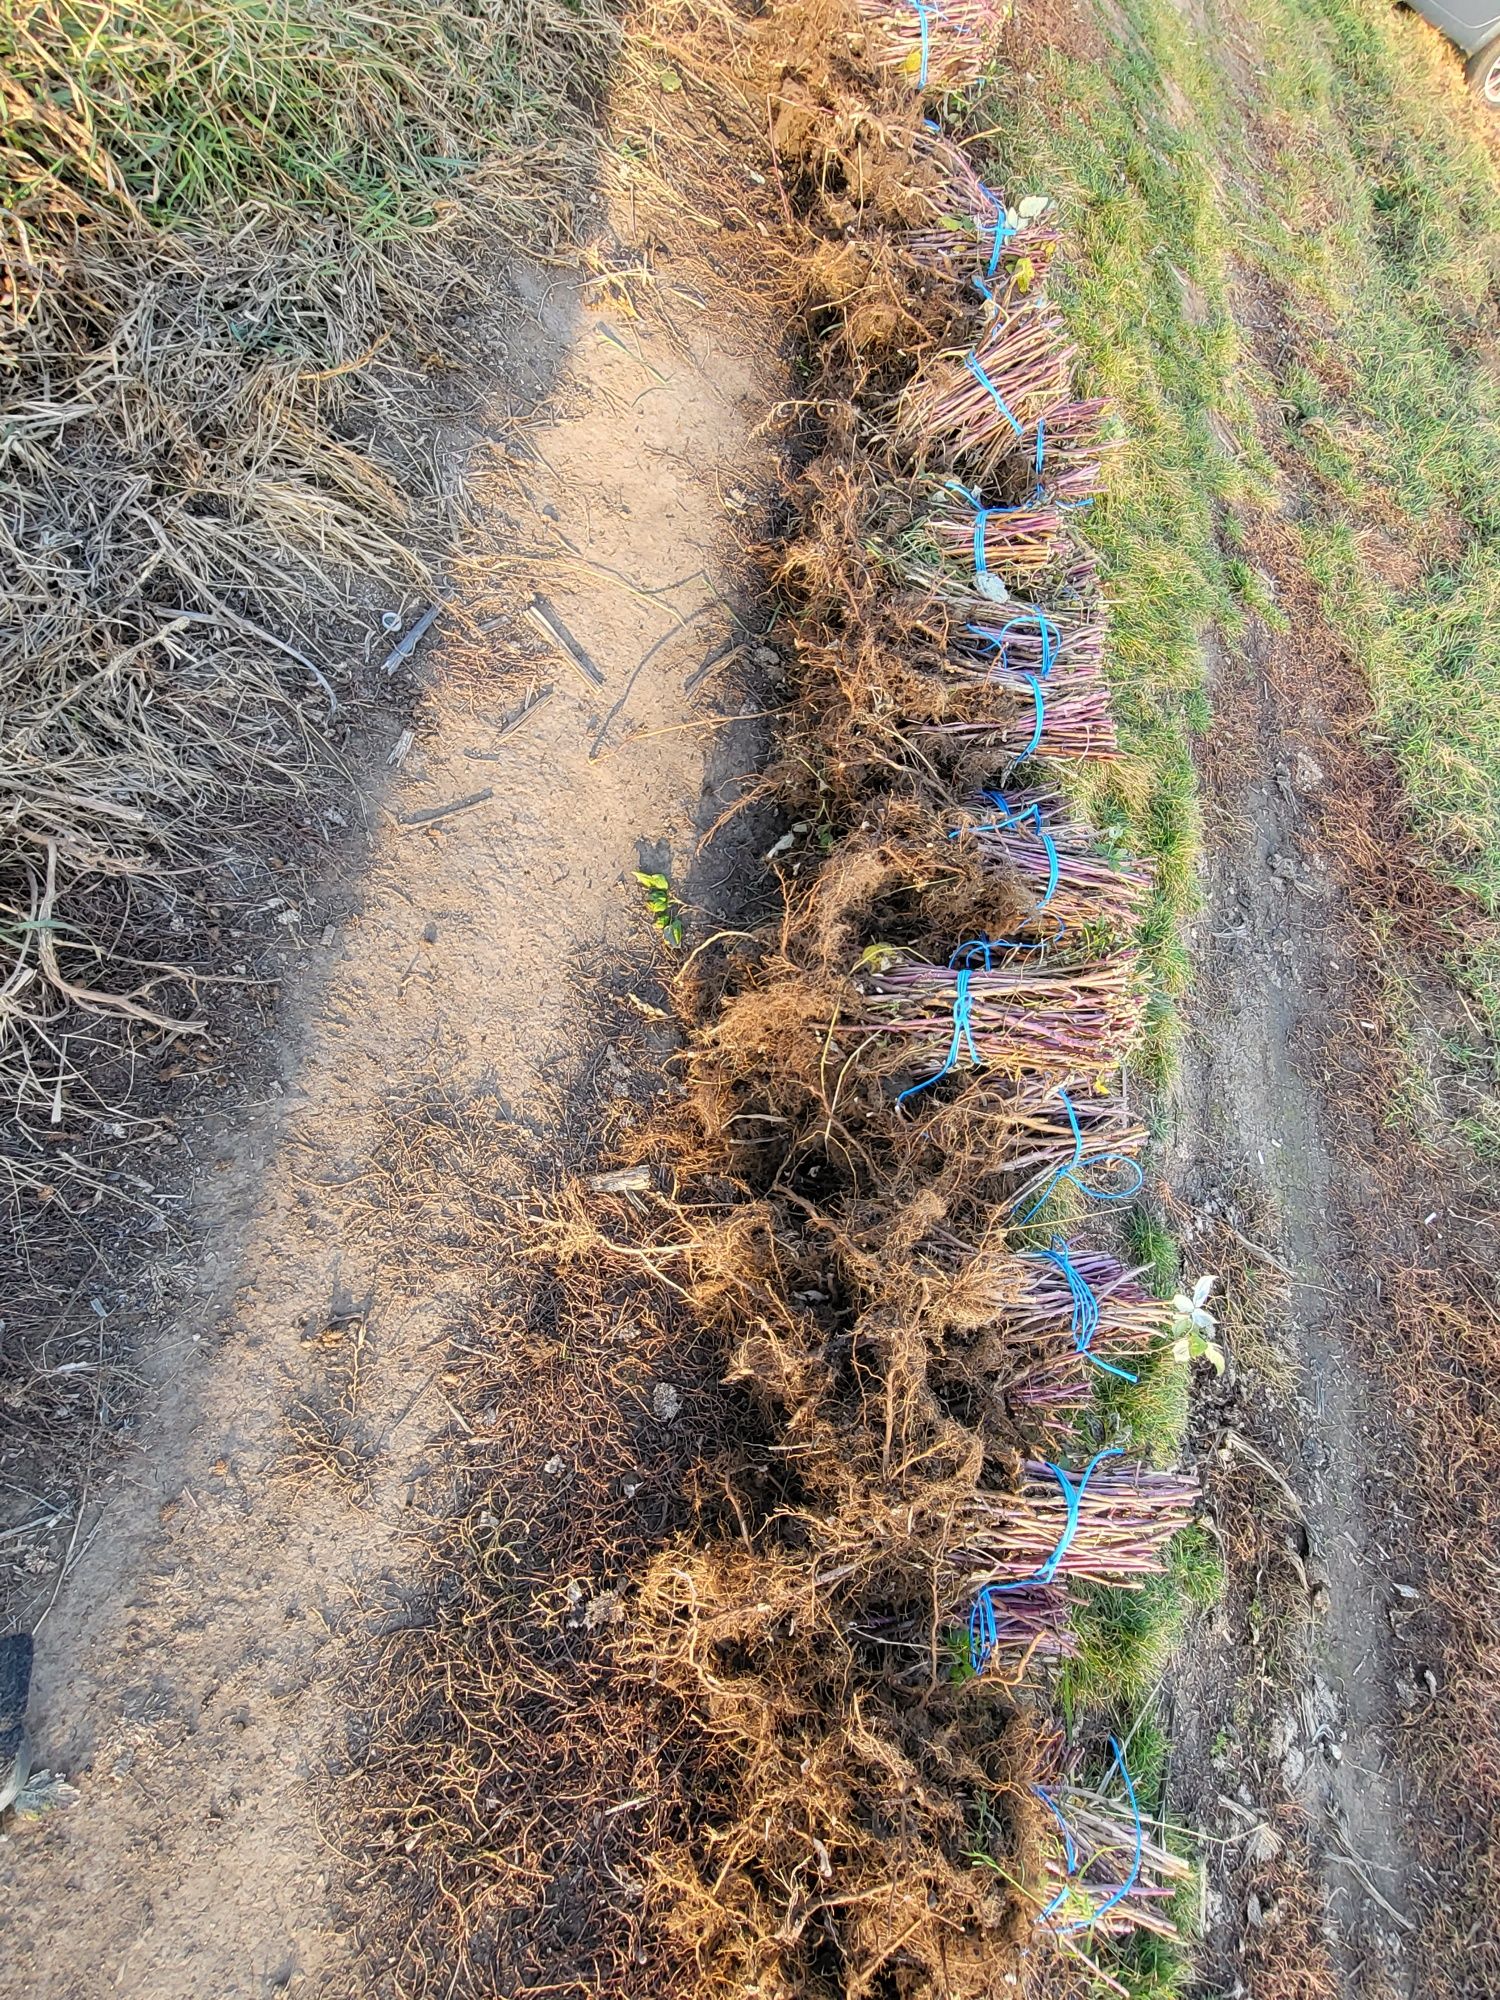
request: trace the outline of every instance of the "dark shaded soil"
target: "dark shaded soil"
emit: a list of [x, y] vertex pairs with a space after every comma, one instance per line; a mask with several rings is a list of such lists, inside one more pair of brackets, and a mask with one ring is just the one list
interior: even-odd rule
[[[1452, 1995], [1495, 1991], [1497, 1965], [1486, 1793], [1494, 1760], [1493, 1699], [1466, 1706], [1461, 1690], [1494, 1616], [1454, 1573], [1460, 1536], [1493, 1551], [1496, 1510], [1460, 1467], [1493, 1436], [1494, 1400], [1473, 1360], [1408, 1337], [1411, 1300], [1457, 1311], [1473, 1347], [1494, 1345], [1482, 1262], [1493, 1245], [1493, 1204], [1465, 1185], [1467, 1164], [1448, 1135], [1467, 1084], [1443, 1072], [1441, 1039], [1462, 1013], [1457, 995], [1435, 971], [1460, 899], [1424, 872], [1404, 832], [1395, 770], [1370, 743], [1368, 698], [1274, 530], [1254, 552], [1292, 615], [1296, 644], [1261, 629], [1212, 665], [1213, 729], [1200, 748], [1208, 863], [1171, 1179], [1203, 1268], [1230, 1267], [1247, 1332], [1226, 1386], [1206, 1382], [1196, 1421], [1230, 1561], [1231, 1587], [1205, 1652], [1190, 1648], [1174, 1683], [1180, 1813], [1226, 1841], [1201, 1975], [1207, 1992]], [[1441, 1403], [1454, 1423], [1449, 1459], [1435, 1458], [1431, 1411]]]

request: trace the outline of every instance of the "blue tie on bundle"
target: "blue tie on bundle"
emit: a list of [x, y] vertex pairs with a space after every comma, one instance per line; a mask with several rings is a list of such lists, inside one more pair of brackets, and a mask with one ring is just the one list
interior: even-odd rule
[[[1035, 626], [1041, 638], [1041, 678], [1048, 678], [1062, 647], [1061, 629], [1056, 620], [1049, 615], [1038, 611], [1025, 611], [1012, 616], [997, 634], [971, 624], [966, 629], [971, 635], [981, 638], [994, 647], [999, 657], [998, 664], [1007, 668], [1009, 663], [1005, 655], [1005, 640], [1013, 633]], [[987, 510], [991, 512], [1019, 511], [1020, 510]]]
[[[1113, 1761], [1110, 1776], [1119, 1771], [1133, 1819], [1133, 1858], [1125, 1879], [1089, 1916], [1053, 1928], [1055, 1935], [1064, 1936], [1090, 1928], [1128, 1896], [1138, 1882], [1144, 1851], [1144, 1830], [1138, 1800], [1121, 1745], [1113, 1736], [1109, 1740]], [[1065, 1868], [1068, 1880], [1037, 1917], [1037, 1923], [1045, 1923], [1058, 1911], [1070, 1892], [1071, 1878], [1079, 1872], [1079, 1854], [1077, 1844], [1061, 1811], [1043, 1787], [1033, 1787], [1035, 1794], [1051, 1811], [1063, 1835]]]
[[977, 1067], [982, 1060], [973, 1040], [971, 1021], [972, 1002], [970, 989], [975, 957], [982, 957], [984, 971], [993, 970], [992, 957], [995, 942], [983, 937], [961, 945], [950, 958], [949, 968], [957, 968], [953, 1006], [953, 1031], [951, 1043], [942, 1067], [931, 1076], [901, 1092], [895, 1101], [898, 1109], [910, 1098], [933, 1086], [957, 1065], [961, 1048], [966, 1048], [971, 1062]]
[[[930, 42], [930, 10], [925, 0], [910, 0], [916, 11], [919, 23], [920, 45], [919, 89], [925, 89], [928, 81]], [[934, 124], [928, 127], [934, 131], [938, 129]]]
[[[965, 630], [995, 647], [998, 666], [1008, 668], [1004, 642], [1009, 634], [1034, 623], [1041, 637], [1041, 661], [1040, 676], [1027, 673], [1023, 675], [1031, 690], [1036, 711], [1032, 736], [1015, 761], [1023, 761], [1036, 753], [1042, 739], [1045, 711], [1044, 695], [1041, 682], [1049, 677], [1062, 643], [1060, 627], [1045, 613], [1029, 612], [1018, 615], [1007, 622], [998, 635], [971, 624]], [[989, 510], [990, 512], [1019, 511], [1012, 510]]]
[[1060, 865], [1056, 842], [1043, 823], [1040, 805], [1034, 801], [1016, 813], [1001, 790], [986, 790], [979, 795], [1001, 814], [999, 821], [980, 825], [972, 830], [978, 833], [1025, 829], [1029, 825], [1033, 827], [1047, 857], [1048, 877], [1046, 888], [1036, 907], [1037, 915], [1047, 909], [1059, 885]]
[[993, 1597], [1036, 1585], [1052, 1583], [1078, 1529], [1081, 1504], [1086, 1488], [1097, 1467], [1106, 1459], [1123, 1455], [1122, 1448], [1114, 1445], [1095, 1454], [1074, 1484], [1067, 1472], [1048, 1461], [1046, 1467], [1061, 1488], [1066, 1511], [1065, 1522], [1054, 1549], [1038, 1569], [1026, 1578], [983, 1585], [977, 1594], [969, 1622], [969, 1657], [973, 1672], [981, 1674], [998, 1640], [998, 1622]]
[[[989, 575], [985, 545], [985, 524], [989, 518], [1003, 518], [1011, 514], [1028, 511], [1026, 504], [998, 507], [985, 506], [978, 494], [955, 479], [950, 479], [944, 482], [948, 490], [956, 493], [974, 510], [973, 541], [974, 563], [977, 575]], [[1050, 671], [1051, 659], [1046, 659], [1047, 647], [1044, 636], [1044, 675]], [[1016, 621], [1012, 621], [1004, 630], [1015, 629]], [[971, 626], [969, 630], [973, 632], [979, 629]]]
[[1099, 1302], [1092, 1289], [1073, 1263], [1065, 1240], [1055, 1235], [1048, 1250], [1023, 1253], [1035, 1260], [1051, 1264], [1061, 1273], [1068, 1287], [1072, 1304], [1071, 1328], [1077, 1353], [1101, 1371], [1133, 1384], [1140, 1380], [1136, 1374], [1105, 1360], [1093, 1353], [1091, 1345], [1100, 1323]]
[[995, 207], [996, 213], [990, 257], [986, 269], [986, 276], [992, 278], [997, 271], [1003, 248], [1015, 232], [1007, 218], [1006, 204], [990, 189], [981, 183], [982, 191]]
[[1138, 1164], [1119, 1154], [1107, 1152], [1098, 1157], [1098, 1165], [1113, 1163], [1123, 1166], [1130, 1177], [1122, 1188], [1105, 1189], [1084, 1180], [1078, 1172], [1083, 1160], [1084, 1148], [1077, 1114], [1066, 1091], [1059, 1086], [1055, 1093], [1063, 1107], [1071, 1129], [1074, 1145], [1073, 1158], [1053, 1173], [1038, 1196], [1016, 1220], [1021, 1226], [1031, 1220], [1061, 1182], [1068, 1181], [1088, 1198], [1109, 1202], [1131, 1199], [1140, 1189], [1145, 1178]]
[[1070, 1892], [1071, 1879], [1078, 1870], [1078, 1847], [1068, 1822], [1061, 1810], [1044, 1787], [1032, 1786], [1033, 1793], [1050, 1811], [1062, 1834], [1064, 1845], [1065, 1883], [1035, 1919], [1038, 1924], [1045, 1923], [1060, 1907]]
[[972, 349], [965, 359], [965, 367], [990, 395], [999, 411], [1019, 439], [1023, 434], [1023, 427], [1009, 407]]

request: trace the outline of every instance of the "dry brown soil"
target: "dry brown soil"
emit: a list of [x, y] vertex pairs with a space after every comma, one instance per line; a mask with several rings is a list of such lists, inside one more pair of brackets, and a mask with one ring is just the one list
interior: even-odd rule
[[[1214, 727], [1200, 748], [1206, 838], [1205, 903], [1193, 931], [1197, 969], [1170, 1155], [1179, 1222], [1193, 1267], [1230, 1271], [1230, 1321], [1246, 1328], [1230, 1381], [1202, 1383], [1194, 1424], [1231, 1569], [1228, 1597], [1172, 1678], [1180, 1812], [1224, 1846], [1212, 1860], [1205, 1976], [1252, 1995], [1479, 1995], [1493, 1990], [1496, 1942], [1486, 1810], [1492, 1723], [1467, 1680], [1486, 1632], [1472, 1593], [1450, 1587], [1465, 1548], [1483, 1560], [1494, 1517], [1460, 1469], [1487, 1437], [1482, 1403], [1464, 1404], [1488, 1343], [1495, 1196], [1453, 1138], [1441, 1039], [1462, 1026], [1462, 1001], [1436, 970], [1456, 898], [1428, 874], [1405, 828], [1398, 775], [1373, 738], [1368, 695], [1296, 563], [1290, 538], [1273, 523], [1257, 530], [1252, 552], [1290, 615], [1291, 637], [1252, 622], [1243, 640], [1210, 656]], [[1411, 1338], [1424, 1294], [1436, 1337]]]
[[[481, 1090], [545, 1143], [564, 1116], [567, 1081], [591, 1018], [591, 968], [652, 953], [635, 868], [688, 879], [700, 827], [736, 795], [716, 695], [737, 715], [756, 641], [737, 617], [728, 552], [763, 513], [771, 464], [751, 435], [770, 399], [765, 356], [683, 297], [652, 333], [573, 270], [513, 273], [503, 310], [465, 330], [478, 417], [452, 451], [471, 498], [444, 611], [424, 652], [415, 740], [383, 744], [351, 777], [350, 809], [368, 837], [300, 912], [301, 951], [284, 992], [270, 1073], [235, 1114], [184, 1126], [193, 1175], [187, 1233], [202, 1255], [161, 1280], [172, 1307], [139, 1332], [144, 1411], [127, 1451], [102, 1458], [62, 1587], [17, 1608], [23, 1623], [41, 1617], [31, 1715], [38, 1761], [66, 1771], [81, 1791], [77, 1805], [0, 1837], [0, 1991], [19, 2000], [77, 2000], [121, 1992], [149, 2000], [368, 1990], [334, 1904], [339, 1860], [319, 1819], [320, 1781], [346, 1761], [336, 1677], [348, 1643], [389, 1616], [411, 1555], [412, 1501], [449, 1414], [441, 1377], [450, 1334], [441, 1282], [415, 1303], [353, 1217], [384, 1107], [432, 1077], [460, 1104]], [[599, 670], [597, 689], [521, 615], [537, 591]], [[443, 1271], [441, 1208], [409, 1248], [412, 1265]], [[554, 693], [511, 734], [506, 723], [545, 686]], [[469, 806], [423, 823], [416, 816], [478, 795]]]

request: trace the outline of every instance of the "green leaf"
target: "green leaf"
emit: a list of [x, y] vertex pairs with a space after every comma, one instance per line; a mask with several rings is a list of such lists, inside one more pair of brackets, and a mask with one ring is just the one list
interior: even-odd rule
[[900, 955], [900, 948], [885, 943], [874, 943], [867, 947], [856, 963], [855, 971], [872, 969], [882, 972], [887, 971]]
[[670, 886], [668, 879], [664, 875], [634, 871], [636, 880], [646, 888], [662, 891], [668, 891]]

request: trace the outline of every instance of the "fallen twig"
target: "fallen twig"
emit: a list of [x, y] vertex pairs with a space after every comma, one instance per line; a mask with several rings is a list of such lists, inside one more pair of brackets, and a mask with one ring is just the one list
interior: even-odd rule
[[434, 623], [443, 607], [441, 602], [430, 607], [417, 622], [394, 646], [384, 659], [378, 671], [382, 675], [388, 674], [409, 657]]
[[[519, 731], [528, 720], [551, 699], [555, 692], [554, 686], [548, 685], [529, 698], [523, 705], [497, 732], [496, 743], [503, 743]], [[489, 761], [498, 757], [498, 750], [484, 750], [465, 748], [463, 756], [476, 761]]]
[[539, 598], [526, 608], [526, 618], [574, 668], [592, 689], [605, 686], [605, 675], [571, 634], [544, 599]]
[[430, 825], [439, 820], [467, 810], [486, 802], [494, 796], [493, 786], [481, 790], [454, 801], [400, 816], [399, 823], [404, 826], [415, 827]]

